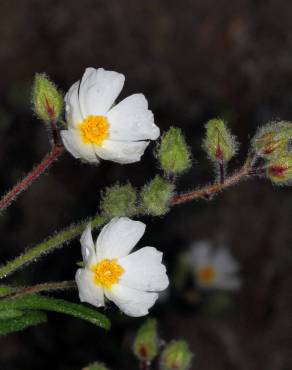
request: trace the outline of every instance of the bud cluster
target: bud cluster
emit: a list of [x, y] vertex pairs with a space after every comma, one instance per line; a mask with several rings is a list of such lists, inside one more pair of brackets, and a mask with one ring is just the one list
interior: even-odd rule
[[253, 141], [253, 148], [257, 155], [263, 158], [267, 161], [266, 168], [266, 176], [275, 184], [281, 185], [290, 183], [292, 179], [292, 153], [289, 146], [290, 146], [292, 138], [292, 122], [281, 121], [279, 122], [273, 122], [261, 128], [254, 138]]
[[[140, 362], [145, 362], [150, 363], [159, 355], [159, 339], [157, 329], [157, 321], [149, 318], [140, 329], [139, 329], [134, 341], [133, 348], [133, 352]], [[160, 370], [186, 370], [190, 368], [193, 355], [187, 343], [182, 340], [175, 340], [166, 345], [159, 358], [159, 366]]]

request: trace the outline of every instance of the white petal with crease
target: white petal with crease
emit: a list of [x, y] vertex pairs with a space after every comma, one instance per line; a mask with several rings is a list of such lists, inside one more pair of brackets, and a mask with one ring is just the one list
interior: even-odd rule
[[76, 81], [71, 87], [65, 96], [64, 101], [65, 99], [66, 118], [69, 128], [75, 128], [78, 123], [82, 122], [84, 118], [81, 113], [78, 95], [79, 81]]
[[105, 292], [107, 298], [114, 302], [124, 313], [128, 315], [133, 317], [137, 317], [144, 316], [148, 314], [149, 310], [154, 304], [158, 297], [158, 293], [146, 292], [142, 291], [133, 289], [117, 284], [110, 290]]
[[92, 237], [91, 228], [91, 224], [88, 224], [82, 235], [80, 240], [81, 246], [81, 250], [83, 258], [84, 263], [89, 266], [92, 264], [96, 263], [95, 246]]
[[82, 113], [84, 117], [91, 115], [105, 115], [114, 103], [121, 91], [123, 87], [125, 79], [125, 75], [112, 71], [107, 71], [102, 68], [95, 69], [93, 68], [87, 68], [80, 83], [79, 94], [79, 100]]
[[91, 144], [86, 144], [82, 143], [82, 141], [79, 134], [78, 134], [77, 130], [73, 129], [68, 129], [70, 130], [63, 130], [60, 132], [64, 145], [69, 152], [76, 158], [86, 159], [88, 161], [94, 163], [99, 163], [99, 161]]
[[101, 158], [105, 160], [110, 160], [121, 164], [125, 164], [132, 163], [140, 161], [142, 155], [143, 155], [146, 148], [149, 144], [149, 141], [128, 142], [124, 141], [120, 141], [106, 140], [101, 147], [95, 146], [95, 151], [97, 155]]
[[119, 258], [128, 255], [143, 235], [145, 231], [145, 224], [139, 221], [134, 221], [126, 217], [115, 218], [103, 228], [98, 237], [96, 243], [96, 252], [98, 261], [108, 258]]
[[135, 94], [126, 98], [115, 106], [108, 112], [107, 116], [110, 123], [110, 136], [111, 140], [124, 140], [128, 141], [145, 140], [149, 139], [154, 140], [158, 138], [160, 133], [159, 128], [154, 123], [153, 113], [148, 108], [148, 102], [143, 94]]
[[162, 259], [162, 253], [155, 248], [151, 247], [145, 247], [125, 257], [119, 259], [118, 262], [123, 268], [125, 272], [123, 274], [120, 279], [119, 284], [127, 286], [131, 288], [148, 291], [160, 291], [166, 289], [169, 284], [165, 266], [161, 263]]
[[93, 279], [93, 273], [90, 271], [86, 269], [78, 269], [76, 273], [75, 278], [77, 285], [79, 293], [79, 297], [81, 302], [86, 302], [98, 307], [104, 306], [104, 293], [102, 288], [94, 284]]

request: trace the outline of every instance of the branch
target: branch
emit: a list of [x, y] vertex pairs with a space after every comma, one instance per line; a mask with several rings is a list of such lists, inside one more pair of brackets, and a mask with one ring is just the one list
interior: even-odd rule
[[12, 292], [10, 292], [3, 296], [1, 296], [2, 300], [4, 297], [5, 299], [10, 298], [16, 298], [16, 297], [25, 295], [38, 293], [46, 291], [59, 290], [71, 289], [76, 288], [76, 284], [75, 281], [65, 281], [61, 282], [55, 282], [38, 284], [33, 286], [14, 288], [12, 288]]
[[37, 178], [41, 174], [59, 157], [60, 157], [64, 150], [64, 147], [59, 144], [54, 146], [53, 146], [52, 150], [46, 155], [38, 166], [33, 169], [30, 173], [5, 195], [4, 195], [0, 201], [0, 212], [6, 209], [16, 198], [20, 193], [28, 188]]
[[170, 205], [175, 205], [191, 201], [197, 199], [209, 199], [220, 191], [225, 189], [237, 183], [244, 178], [254, 175], [256, 175], [259, 173], [251, 168], [255, 160], [253, 156], [249, 156], [244, 164], [240, 170], [235, 172], [231, 175], [225, 178], [223, 183], [222, 181], [188, 192], [176, 195], [170, 200]]
[[[82, 233], [89, 222], [91, 221], [92, 229], [95, 229], [101, 226], [108, 221], [107, 217], [101, 215], [97, 215], [94, 217], [80, 222], [79, 224], [70, 226], [52, 237], [30, 249], [23, 254], [10, 261], [5, 265], [0, 268], [0, 279], [5, 277], [27, 264], [35, 260], [43, 255], [51, 252], [57, 248], [61, 247], [61, 245], [70, 241]], [[208, 199], [220, 191], [228, 187], [237, 183], [244, 178], [260, 174], [252, 167], [255, 160], [254, 156], [249, 156], [240, 170], [225, 178], [224, 184], [218, 183], [212, 184], [190, 192], [176, 195], [171, 199], [170, 204], [175, 205], [198, 199]], [[261, 167], [258, 171], [264, 170]]]

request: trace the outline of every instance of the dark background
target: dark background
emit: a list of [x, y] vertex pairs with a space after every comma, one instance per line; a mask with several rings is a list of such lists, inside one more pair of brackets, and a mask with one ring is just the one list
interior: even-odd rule
[[[49, 149], [46, 131], [30, 110], [29, 87], [35, 72], [45, 72], [66, 92], [70, 85], [81, 77], [85, 68], [89, 66], [116, 70], [126, 75], [126, 83], [121, 98], [136, 92], [144, 92], [161, 129], [166, 130], [171, 124], [182, 127], [193, 154], [193, 168], [180, 179], [178, 190], [190, 189], [212, 180], [212, 167], [201, 148], [205, 121], [218, 116], [226, 118], [241, 143], [240, 154], [231, 164], [234, 169], [243, 161], [251, 138], [259, 125], [278, 118], [289, 120], [292, 116], [292, 3], [286, 0], [256, 0], [133, 1], [97, 1], [1, 0], [0, 31], [0, 168], [1, 174], [0, 189], [3, 194], [37, 163]], [[187, 287], [171, 290], [168, 300], [155, 306], [151, 314], [158, 319], [162, 337], [166, 340], [181, 338], [187, 340], [196, 355], [192, 369], [209, 370], [292, 370], [292, 307], [291, 188], [274, 187], [262, 178], [244, 182], [220, 195], [211, 202], [197, 202], [175, 207], [165, 218], [145, 218], [147, 231], [139, 246], [152, 244], [165, 252], [171, 279], [175, 279], [175, 272], [179, 253], [186, 250], [192, 241], [203, 239], [228, 245], [242, 266], [243, 287], [240, 292], [228, 297], [228, 304], [218, 309], [212, 294], [192, 299]], [[117, 181], [123, 183], [128, 180], [140, 187], [157, 172], [151, 144], [140, 163], [124, 166], [105, 161], [98, 167], [80, 163], [67, 153], [1, 216], [1, 262], [12, 258], [57, 230], [97, 212], [100, 190]], [[49, 314], [49, 323], [0, 339], [0, 370], [72, 369], [77, 370], [94, 360], [102, 360], [115, 370], [139, 368], [130, 351], [133, 334], [143, 320], [124, 317], [111, 305], [106, 311], [113, 322], [113, 330], [107, 334], [85, 322], [65, 316]], [[80, 255], [80, 244], [76, 241], [9, 278], [9, 282], [27, 284], [73, 278]], [[60, 295], [77, 302], [77, 293]]]

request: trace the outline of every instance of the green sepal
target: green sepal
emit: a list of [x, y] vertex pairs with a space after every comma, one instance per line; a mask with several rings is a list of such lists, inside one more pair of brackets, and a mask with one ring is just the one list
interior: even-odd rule
[[136, 197], [137, 199], [136, 191], [130, 184], [122, 185], [117, 184], [110, 187], [107, 187], [103, 193], [102, 196], [100, 207], [103, 215], [110, 218], [115, 217], [127, 216], [130, 217], [134, 215], [137, 211], [136, 204]]
[[136, 357], [141, 361], [153, 361], [156, 356], [157, 356], [158, 352], [158, 342], [157, 321], [154, 319], [148, 319], [140, 328], [138, 331], [133, 344], [133, 351]]
[[58, 90], [55, 84], [50, 80], [46, 74], [42, 73], [36, 73], [35, 77], [32, 94], [32, 99], [33, 107], [34, 111], [38, 117], [42, 120], [46, 122], [56, 122], [60, 117], [62, 113], [64, 104], [64, 100], [62, 94]]
[[163, 134], [162, 138], [155, 151], [155, 153], [159, 161], [160, 167], [168, 174], [173, 174], [175, 175], [180, 174], [185, 171], [191, 167], [191, 153], [189, 148], [186, 142], [183, 134], [181, 129], [176, 127], [171, 127], [167, 132]]
[[228, 162], [235, 155], [237, 148], [237, 144], [234, 136], [230, 132], [227, 127], [225, 122], [221, 119], [212, 119], [207, 122], [206, 127], [206, 135], [203, 144], [204, 148], [211, 160], [218, 162]]
[[252, 141], [253, 148], [256, 153], [260, 156], [267, 159], [271, 159], [283, 155], [285, 155], [288, 150], [288, 145], [292, 138], [292, 123], [285, 121], [278, 122], [273, 122], [264, 126], [260, 128], [255, 136]]
[[173, 194], [175, 186], [172, 183], [157, 175], [149, 184], [145, 185], [141, 191], [140, 198], [141, 196], [141, 206], [145, 213], [150, 215], [157, 216], [161, 216], [165, 214], [169, 211], [170, 205], [170, 200]]

